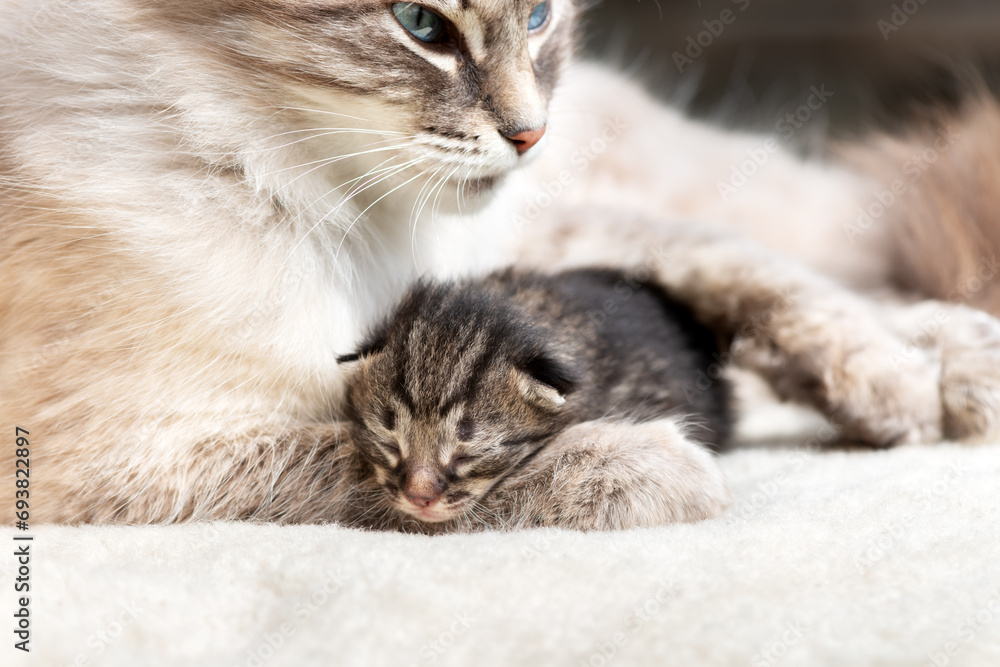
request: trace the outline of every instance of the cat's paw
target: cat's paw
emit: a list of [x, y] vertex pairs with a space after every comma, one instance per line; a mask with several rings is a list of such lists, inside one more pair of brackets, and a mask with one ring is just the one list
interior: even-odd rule
[[943, 410], [939, 387], [941, 374], [940, 352], [934, 348], [915, 345], [899, 331], [885, 325], [868, 304], [852, 298], [832, 298], [823, 303], [809, 303], [805, 309], [787, 309], [765, 320], [763, 325], [749, 328], [736, 335], [731, 350], [732, 357], [740, 365], [755, 371], [767, 378], [782, 398], [809, 403], [822, 412], [846, 438], [876, 446], [935, 441], [941, 439]]
[[967, 307], [950, 304], [938, 304], [935, 308], [936, 320], [941, 320], [941, 344], [942, 370], [940, 388], [944, 414], [943, 429], [945, 438], [957, 440], [977, 439], [995, 435], [1000, 431], [1000, 321], [984, 312]]
[[529, 482], [534, 498], [525, 505], [521, 523], [584, 530], [613, 530], [655, 526], [677, 522], [691, 522], [718, 516], [732, 500], [712, 454], [689, 438], [674, 419], [663, 419], [640, 424], [605, 421], [586, 422], [568, 429], [533, 460], [531, 467], [515, 484]]
[[985, 312], [959, 304], [940, 301], [925, 301], [913, 304], [885, 304], [884, 319], [904, 341], [903, 356], [935, 359], [940, 366], [937, 387], [940, 404], [940, 436], [953, 440], [966, 440], [994, 436], [1000, 429], [1000, 321]]

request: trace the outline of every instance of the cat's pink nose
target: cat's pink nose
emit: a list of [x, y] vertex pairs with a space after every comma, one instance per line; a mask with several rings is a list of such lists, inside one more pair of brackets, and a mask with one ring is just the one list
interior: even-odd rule
[[529, 130], [520, 132], [514, 135], [507, 137], [514, 145], [519, 154], [523, 154], [539, 143], [546, 133], [547, 127], [543, 126], [539, 129]]

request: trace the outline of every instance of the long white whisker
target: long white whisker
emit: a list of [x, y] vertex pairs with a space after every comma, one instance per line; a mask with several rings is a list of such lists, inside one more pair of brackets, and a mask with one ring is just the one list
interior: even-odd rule
[[458, 165], [446, 176], [441, 181], [438, 187], [431, 209], [431, 218], [432, 220], [436, 219], [440, 196], [443, 191], [444, 187], [458, 171], [462, 165]]
[[[411, 208], [410, 222], [411, 234], [411, 255], [416, 263], [417, 255], [417, 228], [419, 217], [422, 212], [424, 206], [429, 198], [432, 188], [430, 187], [438, 173], [439, 173], [446, 167], [442, 166], [436, 169], [428, 178], [414, 199], [414, 204]], [[426, 189], [428, 193], [424, 199], [424, 193]]]
[[277, 109], [284, 110], [297, 111], [309, 113], [316, 113], [329, 115], [352, 119], [364, 122], [371, 123], [371, 119], [362, 118], [345, 114], [325, 110], [282, 106]]
[[[272, 194], [280, 194], [297, 181], [322, 168], [348, 157], [352, 157], [359, 154], [355, 154], [351, 156], [340, 156], [323, 161], [286, 182], [276, 189]], [[321, 197], [308, 206], [305, 210], [308, 210], [311, 206], [334, 190], [347, 184], [361, 179], [369, 174], [366, 174], [341, 185], [330, 189]], [[386, 150], [393, 150], [403, 148], [407, 145], [404, 144], [385, 147]], [[394, 159], [399, 156], [392, 156], [378, 164], [377, 168], [389, 161]], [[263, 201], [254, 212], [259, 211], [265, 204]], [[302, 167], [307, 165], [298, 165], [292, 168]], [[268, 176], [278, 172], [272, 172], [264, 176]], [[278, 171], [284, 171], [284, 169]]]
[[335, 254], [335, 261], [355, 224], [373, 207], [385, 198], [411, 182], [422, 176], [426, 172], [422, 172], [407, 180], [393, 188], [378, 198], [362, 211], [351, 223], [345, 231], [344, 235], [339, 245]]
[[[291, 134], [297, 132], [318, 132], [317, 134], [307, 137], [297, 139], [281, 145], [258, 149], [242, 151], [242, 154], [251, 155], [257, 153], [261, 153], [285, 148], [316, 139], [328, 136], [332, 136], [342, 134], [367, 134], [381, 136], [388, 133], [372, 130], [362, 130], [332, 129], [327, 131], [323, 131], [319, 128], [311, 128], [307, 130], [298, 130], [286, 133], [279, 134], [274, 136], [252, 142], [252, 144], [258, 144], [287, 134]], [[391, 133], [399, 136], [388, 137], [382, 142], [374, 142], [365, 145], [371, 145], [398, 140], [406, 136], [402, 133]]]
[[[388, 161], [384, 161], [379, 165], [355, 180], [366, 178], [376, 171], [388, 172], [377, 178], [373, 179], [360, 188], [356, 188], [341, 197], [313, 226], [306, 234], [306, 237], [334, 213], [341, 208], [352, 198], [367, 189], [389, 178], [410, 166], [419, 163], [422, 159], [418, 159], [399, 165], [393, 165], [387, 168], [379, 169], [381, 165]], [[310, 209], [338, 188], [331, 188], [304, 208], [289, 222], [289, 226], [293, 225]], [[297, 248], [297, 243], [292, 252]]]
[[[286, 167], [270, 172], [266, 175], [270, 176], [281, 172], [319, 164], [321, 167], [351, 158], [382, 152], [389, 150], [397, 150], [410, 144], [407, 142], [403, 142], [397, 145], [389, 146], [342, 155], [331, 158], [324, 158], [292, 166]], [[383, 142], [373, 142], [377, 144]]]

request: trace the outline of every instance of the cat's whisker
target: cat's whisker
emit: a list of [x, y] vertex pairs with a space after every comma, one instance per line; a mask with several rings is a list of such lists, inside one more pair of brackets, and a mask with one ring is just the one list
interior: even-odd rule
[[410, 220], [411, 240], [411, 255], [416, 262], [418, 253], [417, 249], [418, 229], [417, 229], [419, 217], [423, 209], [423, 205], [427, 201], [422, 199], [426, 189], [430, 193], [429, 187], [437, 175], [444, 167], [440, 167], [432, 173], [429, 176], [415, 198], [413, 206], [411, 208]]
[[[275, 139], [280, 137], [299, 133], [312, 132], [342, 131], [381, 135], [406, 135], [407, 133], [395, 130], [381, 130], [365, 128], [339, 127], [317, 127], [299, 128], [278, 133], [259, 139], [254, 140], [250, 143], [258, 143]], [[416, 135], [407, 135], [410, 136], [415, 137]]]
[[[409, 144], [405, 142], [384, 147], [376, 150], [359, 152], [352, 154], [337, 156], [313, 162], [294, 165], [264, 173], [263, 176], [268, 177], [282, 172], [313, 165], [311, 168], [295, 176], [282, 184], [271, 192], [272, 197], [286, 192], [294, 183], [318, 170], [331, 165], [342, 160], [363, 155], [405, 148]], [[272, 199], [268, 198], [260, 201], [257, 206], [251, 213], [256, 214], [271, 204]], [[346, 184], [363, 178], [369, 174], [365, 174], [332, 189], [324, 195], [305, 208], [307, 210], [318, 201], [333, 191]], [[391, 160], [399, 156], [395, 155], [379, 163], [378, 167]], [[365, 146], [375, 145], [393, 140], [371, 142]], [[232, 188], [238, 187], [242, 183], [234, 183], [225, 187]]]
[[464, 190], [471, 173], [470, 169], [466, 168], [463, 174], [460, 176], [456, 193], [456, 207], [459, 215], [464, 215], [463, 207], [464, 197]]
[[[383, 136], [388, 133], [372, 130], [331, 129], [327, 131], [323, 131], [319, 128], [308, 128], [310, 129], [298, 130], [273, 136], [253, 142], [257, 144], [288, 134], [296, 132], [317, 132], [316, 134], [278, 145], [264, 148], [247, 150], [241, 151], [241, 154], [250, 155], [283, 149], [320, 138], [345, 134], [363, 134], [379, 136]], [[402, 133], [392, 133], [400, 136], [387, 137], [383, 142], [395, 141], [407, 136]], [[373, 142], [365, 145], [372, 145], [379, 142]], [[412, 135], [406, 138], [413, 139]]]
[[[397, 150], [411, 145], [409, 141], [405, 141], [395, 145], [360, 151], [353, 153], [320, 159], [281, 168], [264, 174], [266, 176], [272, 176], [287, 171], [315, 165], [326, 166], [345, 160], [386, 151], [391, 150]], [[373, 145], [384, 142], [373, 142]]]
[[473, 500], [469, 504], [463, 516], [475, 520], [477, 524], [483, 527], [491, 527], [492, 522], [488, 521], [489, 516], [499, 521], [499, 516], [494, 513], [477, 501]]
[[506, 529], [509, 525], [508, 520], [501, 514], [497, 511], [491, 509], [484, 504], [477, 500], [476, 503], [479, 508], [495, 518], [499, 525]]
[[434, 195], [434, 199], [431, 208], [431, 220], [436, 219], [439, 203], [440, 196], [444, 188], [453, 176], [461, 167], [461, 165], [459, 165], [446, 175], [442, 177], [436, 187], [436, 191]]
[[[351, 231], [358, 221], [373, 207], [387, 197], [418, 178], [425, 174], [422, 172], [415, 176], [401, 183], [379, 197], [361, 212], [350, 224], [344, 232], [343, 237], [334, 256], [334, 261], [336, 261], [343, 246], [349, 236]], [[411, 167], [415, 165], [409, 165], [403, 169]], [[421, 158], [418, 163], [424, 161]]]
[[381, 166], [399, 156], [394, 156], [384, 161], [361, 176], [336, 187], [331, 188], [322, 195], [314, 200], [300, 211], [295, 217], [288, 221], [287, 226], [291, 227], [314, 206], [341, 187], [355, 181], [370, 177], [376, 172], [384, 173], [383, 175], [370, 181], [360, 188], [356, 187], [341, 197], [311, 228], [307, 235], [345, 205], [351, 199], [367, 189], [374, 186], [404, 169], [417, 163], [421, 160], [412, 160], [402, 165], [392, 165], [385, 168]]
[[372, 123], [371, 119], [363, 118], [359, 117], [323, 109], [314, 109], [301, 107], [281, 106], [279, 107], [274, 107], [280, 111], [296, 111], [308, 113], [315, 113], [325, 115], [329, 115], [361, 121], [361, 122]]
[[421, 216], [424, 208], [428, 202], [433, 193], [434, 186], [430, 183], [436, 183], [435, 179], [439, 173], [445, 169], [445, 166], [440, 166], [431, 174], [420, 192], [422, 195], [424, 192], [424, 188], [427, 188], [427, 192], [420, 201], [415, 214], [411, 216], [411, 220], [414, 227], [414, 239], [416, 235], [416, 231], [415, 227]]
[[[303, 215], [319, 202], [326, 198], [332, 193], [347, 186], [369, 177], [376, 173], [380, 173], [397, 168], [400, 165], [392, 165], [388, 167], [382, 167], [387, 163], [392, 161], [398, 159], [399, 155], [393, 155], [376, 165], [368, 171], [361, 175], [330, 188], [320, 196], [301, 209], [299, 213], [289, 221], [287, 226], [293, 225]], [[334, 206], [328, 214], [328, 215], [345, 203], [347, 195], [343, 195]]]
[[[376, 184], [381, 182], [386, 179], [383, 175], [373, 179], [354, 188], [343, 196], [334, 207], [339, 208], [344, 204], [371, 187]], [[383, 169], [371, 170], [364, 176], [366, 177], [397, 168], [404, 168], [424, 161], [424, 158], [417, 158], [396, 167], [391, 167]]]
[[364, 174], [344, 182], [330, 190], [330, 192], [344, 188], [350, 185], [354, 188], [362, 188], [355, 192], [352, 190], [344, 194], [334, 207], [338, 207], [343, 203], [347, 201], [366, 189], [371, 182], [361, 185], [355, 185], [360, 181], [378, 174], [383, 174], [399, 167], [401, 165], [396, 165], [382, 166], [400, 156], [394, 156], [381, 162]]
[[[316, 171], [341, 161], [365, 155], [370, 155], [382, 152], [399, 150], [409, 145], [409, 141], [404, 141], [400, 143], [343, 155], [336, 156], [285, 167], [265, 173], [264, 176], [269, 177], [287, 171], [311, 166], [311, 168], [296, 176], [275, 189], [271, 196], [280, 194], [288, 189], [292, 184]], [[304, 208], [293, 220], [289, 221], [287, 226], [291, 226], [302, 214], [342, 185], [330, 189], [323, 195]], [[261, 201], [252, 213], [258, 213], [264, 207], [270, 204], [270, 198]], [[373, 142], [366, 145], [374, 145], [394, 139], [377, 142]], [[366, 177], [368, 173], [357, 178], [351, 180], [359, 180]], [[376, 166], [385, 165], [386, 160]], [[394, 159], [399, 156], [393, 156], [388, 159]]]
[[[355, 197], [381, 183], [394, 177], [409, 168], [418, 165], [425, 160], [419, 158], [406, 163], [381, 170], [383, 173], [379, 176], [360, 186], [355, 187], [352, 191], [342, 197], [324, 217], [324, 219], [328, 218], [335, 212], [342, 208]], [[361, 217], [384, 197], [422, 175], [422, 173], [401, 184], [375, 201], [365, 209], [349, 224], [344, 232], [337, 254], [349, 235], [351, 230]]]
[[376, 514], [381, 515], [382, 521], [386, 521], [384, 515], [386, 511], [393, 509], [391, 505], [385, 498], [384, 494], [379, 494], [380, 497], [376, 496], [367, 498], [363, 503], [359, 502], [357, 507], [365, 507], [364, 511], [353, 518], [353, 522], [360, 524], [369, 517]]
[[[333, 207], [322, 216], [310, 227], [287, 253], [286, 259], [278, 269], [279, 273], [293, 259], [297, 250], [312, 234], [319, 227], [343, 205]], [[286, 224], [289, 228], [310, 209], [335, 190], [331, 188], [323, 195], [315, 200], [306, 207], [301, 210], [298, 215]], [[396, 166], [385, 175], [367, 187], [373, 186], [382, 180], [389, 178], [411, 166], [415, 163], [407, 163], [400, 166]], [[349, 229], [345, 232], [340, 245], [342, 246], [347, 237]]]
[[[288, 252], [288, 258], [281, 268], [291, 260], [299, 246], [322, 224], [336, 211], [340, 209], [347, 201], [342, 198], [342, 202], [332, 208], [317, 221]], [[360, 190], [352, 193], [351, 197], [357, 196], [361, 192], [423, 161], [422, 157], [392, 168], [389, 172], [370, 183]], [[374, 204], [406, 183], [404, 183], [381, 197], [358, 216], [346, 229], [335, 256], [335, 261], [343, 244], [346, 240], [352, 227]], [[306, 211], [328, 195], [333, 189], [313, 202], [288, 224], [292, 225]]]

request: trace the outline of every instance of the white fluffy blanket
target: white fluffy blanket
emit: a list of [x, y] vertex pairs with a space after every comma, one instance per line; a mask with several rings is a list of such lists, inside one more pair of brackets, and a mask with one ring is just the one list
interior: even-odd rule
[[14, 651], [11, 614], [14, 607], [12, 530], [3, 531], [2, 615], [4, 619], [0, 665], [213, 666], [546, 666], [810, 666], [1000, 666], [1000, 445], [911, 446], [887, 451], [812, 451], [799, 447], [743, 448], [720, 459], [737, 501], [721, 518], [701, 523], [619, 533], [532, 532], [428, 537], [369, 533], [330, 526], [287, 527], [229, 524], [164, 527], [38, 527], [31, 548], [31, 654]]

